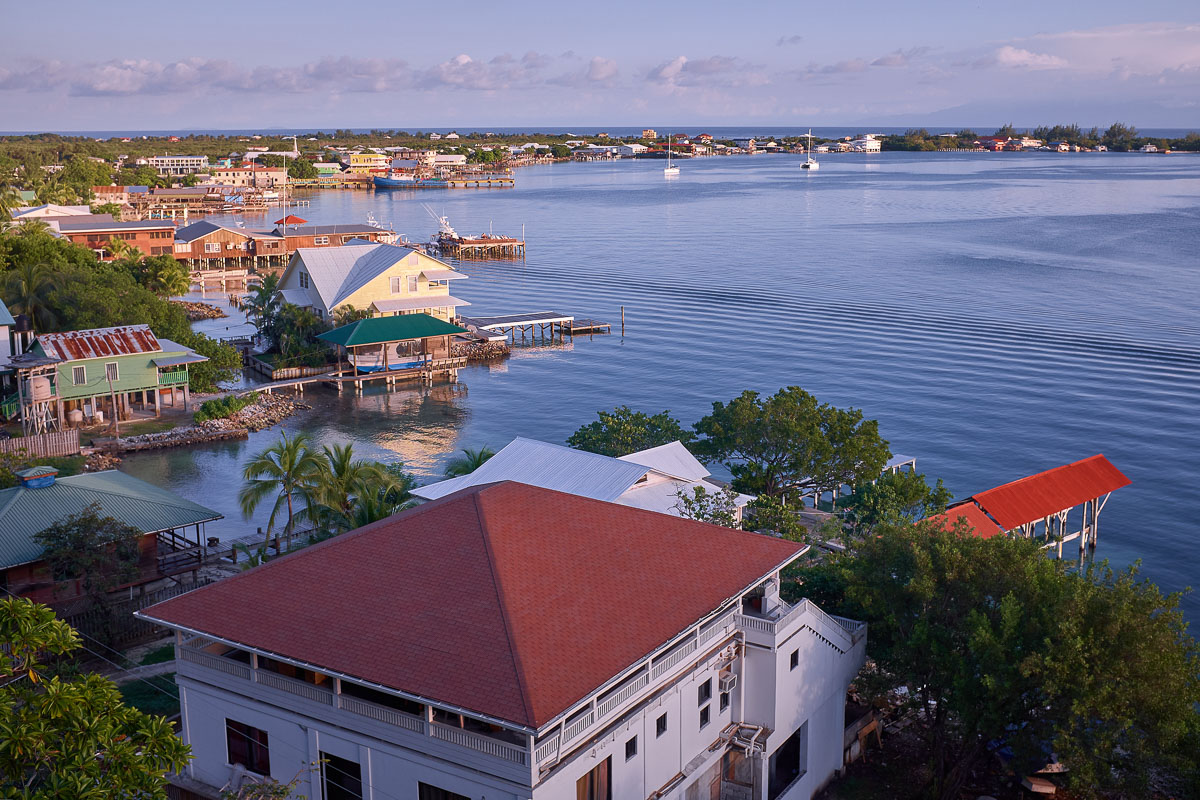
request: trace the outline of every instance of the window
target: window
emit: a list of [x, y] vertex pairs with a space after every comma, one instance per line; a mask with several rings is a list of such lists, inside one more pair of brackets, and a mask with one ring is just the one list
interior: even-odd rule
[[106, 380], [113, 382], [119, 381], [119, 367], [117, 362], [107, 362], [105, 365], [105, 372]]
[[719, 708], [721, 712], [725, 711], [729, 707], [730, 701], [730, 692], [720, 692], [720, 701]]
[[418, 800], [472, 800], [469, 797], [462, 795], [424, 783], [418, 783]]
[[711, 705], [707, 705], [702, 708], [699, 713], [699, 728], [702, 729], [708, 725], [711, 717], [710, 713]]
[[577, 781], [576, 800], [612, 800], [611, 773], [611, 756], [602, 762]]
[[807, 772], [807, 720], [784, 743], [769, 759], [768, 778], [768, 800], [775, 800], [792, 784]]
[[314, 238], [314, 245], [325, 245], [329, 244], [329, 236], [319, 236]]
[[408, 289], [409, 293], [416, 293], [418, 290], [418, 276], [408, 276]]
[[219, 253], [221, 250], [221, 246], [219, 242], [207, 242], [204, 246], [204, 253]]
[[86, 384], [86, 366], [76, 366], [72, 368], [72, 384], [78, 386]]
[[656, 721], [656, 738], [665, 734], [667, 730], [667, 715], [663, 713]]
[[299, 271], [297, 275], [299, 286], [306, 289], [310, 287], [310, 283], [309, 274], [303, 271]]
[[638, 745], [638, 741], [636, 735], [626, 742], [625, 747], [625, 758], [627, 762], [637, 755]]
[[392, 277], [390, 280], [390, 290], [391, 294], [400, 294], [403, 290], [403, 279], [400, 277]]
[[227, 745], [229, 765], [241, 765], [250, 771], [262, 775], [270, 775], [268, 733], [245, 724], [226, 719]]
[[798, 667], [799, 655], [798, 649], [793, 651], [790, 655], [790, 664], [789, 669], [792, 670], [796, 669]]
[[325, 800], [363, 800], [363, 791], [360, 765], [352, 761], [322, 752], [320, 752], [321, 769]]
[[702, 706], [710, 700], [712, 696], [712, 679], [710, 678], [698, 687], [698, 706]]

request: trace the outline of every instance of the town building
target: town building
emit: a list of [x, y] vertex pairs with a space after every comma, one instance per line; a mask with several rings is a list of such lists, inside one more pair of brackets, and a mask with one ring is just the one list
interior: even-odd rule
[[623, 157], [633, 157], [648, 150], [648, 146], [638, 143], [621, 144], [616, 147], [616, 154]]
[[881, 142], [877, 139], [875, 134], [865, 134], [850, 141], [851, 150], [855, 152], [873, 153], [881, 151]]
[[44, 557], [44, 550], [34, 535], [66, 517], [80, 514], [94, 504], [102, 517], [111, 517], [141, 532], [135, 577], [115, 588], [127, 589], [199, 569], [205, 523], [223, 518], [221, 514], [120, 471], [112, 470], [59, 477], [54, 467], [39, 466], [20, 470], [18, 486], [0, 490], [0, 585], [13, 594], [51, 605], [77, 599], [83, 592], [80, 579], [56, 581]]
[[176, 155], [165, 155], [163, 156], [153, 156], [145, 160], [147, 165], [155, 169], [160, 176], [180, 176], [209, 171], [208, 156]]
[[76, 427], [86, 420], [113, 419], [114, 409], [122, 419], [130, 419], [137, 409], [143, 415], [159, 416], [165, 400], [173, 407], [180, 405], [187, 411], [189, 399], [188, 365], [209, 360], [187, 347], [155, 336], [147, 324], [57, 333], [39, 333], [29, 353], [50, 360], [54, 370], [44, 376], [45, 386], [30, 385], [23, 394], [24, 415], [45, 419], [48, 428]]
[[204, 220], [176, 229], [174, 243], [175, 259], [184, 262], [196, 278], [201, 273], [209, 273], [280, 268], [286, 267], [289, 258], [299, 248], [338, 246], [355, 239], [389, 243], [397, 239], [394, 232], [366, 223], [311, 226], [278, 226], [271, 230], [255, 230]]
[[353, 174], [367, 174], [374, 170], [382, 170], [387, 168], [390, 158], [387, 154], [370, 152], [355, 152], [346, 155], [347, 171]]
[[263, 188], [278, 188], [286, 185], [288, 176], [285, 167], [268, 167], [255, 164], [246, 164], [241, 166], [220, 167], [209, 169], [210, 182], [226, 186], [252, 187]]
[[545, 800], [744, 798], [755, 800], [807, 800], [843, 766], [846, 691], [865, 658], [865, 624], [828, 615], [807, 599], [791, 604], [781, 597], [781, 572], [807, 552], [802, 544], [508, 482], [473, 487], [138, 612], [138, 616], [175, 630], [182, 735], [194, 755], [177, 783], [203, 797], [266, 775], [283, 782], [298, 778], [297, 795], [313, 798]]
[[90, 207], [86, 205], [70, 205], [45, 204], [34, 206], [22, 206], [13, 208], [10, 215], [13, 222], [19, 222], [27, 220], [53, 218], [71, 216], [87, 216], [92, 214]]
[[341, 164], [334, 162], [315, 162], [314, 165], [318, 175], [334, 175], [338, 174], [342, 171], [343, 167]]
[[640, 138], [653, 140], [657, 139], [658, 135], [656, 129], [642, 129]]
[[[691, 498], [697, 487], [716, 495], [725, 488], [679, 441], [616, 458], [526, 438], [516, 438], [473, 472], [414, 489], [413, 495], [421, 500], [435, 500], [467, 487], [508, 480], [642, 509], [679, 516], [680, 492]], [[744, 508], [754, 497], [735, 493], [734, 501], [739, 521]]]
[[52, 228], [64, 238], [87, 247], [96, 252], [100, 260], [110, 261], [117, 257], [113, 243], [119, 240], [147, 256], [172, 255], [174, 251], [175, 225], [169, 220], [116, 221], [110, 217], [106, 219], [89, 219], [85, 221], [75, 221], [83, 218], [65, 217], [54, 221]]
[[468, 278], [440, 260], [412, 248], [357, 239], [338, 246], [301, 247], [295, 251], [279, 282], [280, 293], [285, 302], [313, 310], [320, 318], [329, 319], [339, 309], [349, 307], [370, 311], [376, 316], [424, 313], [444, 321], [454, 321], [457, 308], [470, 304], [449, 294], [449, 281]]

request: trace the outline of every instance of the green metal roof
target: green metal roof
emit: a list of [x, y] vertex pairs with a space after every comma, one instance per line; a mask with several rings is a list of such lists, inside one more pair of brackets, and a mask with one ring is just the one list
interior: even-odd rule
[[8, 308], [1, 300], [0, 302], [0, 326], [6, 325], [11, 326], [15, 325], [15, 320]]
[[319, 335], [319, 339], [346, 347], [376, 344], [452, 334], [465, 333], [466, 329], [435, 318], [426, 314], [409, 314], [396, 316], [367, 318]]
[[44, 549], [32, 538], [35, 534], [67, 516], [80, 513], [91, 503], [99, 504], [102, 515], [112, 517], [146, 533], [169, 530], [222, 518], [222, 514], [185, 499], [171, 492], [116, 470], [59, 477], [54, 484], [41, 488], [16, 487], [0, 490], [0, 569], [38, 560]]

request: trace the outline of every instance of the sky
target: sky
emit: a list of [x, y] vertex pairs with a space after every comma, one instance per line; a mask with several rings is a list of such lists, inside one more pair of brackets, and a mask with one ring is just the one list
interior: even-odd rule
[[1093, 0], [1087, 3], [957, 0], [916, 3], [678, 2], [519, 2], [396, 3], [367, 0], [335, 5], [324, 1], [167, 3], [136, 0], [5, 4], [0, 66], [0, 131], [374, 127], [411, 130], [456, 127], [775, 125], [984, 125], [1075, 122], [1088, 127], [1121, 121], [1143, 127], [1200, 128], [1200, 4], [1175, 0]]

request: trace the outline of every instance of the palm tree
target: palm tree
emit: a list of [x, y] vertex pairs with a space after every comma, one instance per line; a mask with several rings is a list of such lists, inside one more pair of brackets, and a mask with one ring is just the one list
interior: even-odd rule
[[344, 514], [351, 511], [364, 498], [389, 495], [395, 489], [400, 488], [398, 479], [379, 462], [355, 458], [352, 444], [324, 446], [322, 453], [321, 475], [310, 496], [309, 511], [311, 516]]
[[123, 239], [111, 239], [106, 243], [105, 247], [114, 258], [138, 260], [144, 255], [140, 249]]
[[0, 222], [6, 222], [11, 221], [13, 210], [24, 205], [17, 191], [9, 187], [0, 188]]
[[357, 502], [347, 511], [337, 515], [331, 519], [332, 527], [339, 532], [347, 532], [387, 518], [413, 505], [412, 501], [398, 499], [393, 492], [380, 491], [366, 494], [358, 498]]
[[[254, 456], [244, 469], [243, 476], [246, 483], [240, 491], [238, 498], [244, 516], [248, 519], [261, 502], [273, 495], [275, 499], [268, 522], [267, 541], [269, 542], [278, 515], [285, 507], [287, 512], [285, 531], [289, 544], [296, 515], [295, 501], [311, 498], [324, 472], [321, 457], [311, 449], [311, 438], [302, 432], [290, 438], [284, 430], [280, 440]], [[279, 544], [276, 534], [274, 545], [278, 552]]]
[[278, 294], [278, 275], [270, 274], [262, 278], [259, 286], [255, 290], [244, 302], [246, 319], [254, 325], [260, 336], [273, 340], [275, 336], [277, 320], [280, 309], [280, 302]]
[[61, 276], [49, 264], [25, 262], [10, 271], [6, 279], [4, 295], [10, 310], [27, 315], [36, 328], [43, 331], [53, 330], [57, 322], [57, 316], [50, 302], [50, 294], [61, 285]]
[[164, 298], [183, 295], [187, 293], [191, 287], [190, 278], [186, 268], [171, 256], [159, 256], [144, 260], [144, 265], [146, 269], [145, 276], [146, 286], [157, 295]]
[[463, 456], [452, 459], [446, 467], [445, 474], [448, 478], [471, 474], [496, 453], [490, 447], [485, 446], [476, 450], [462, 449]]

